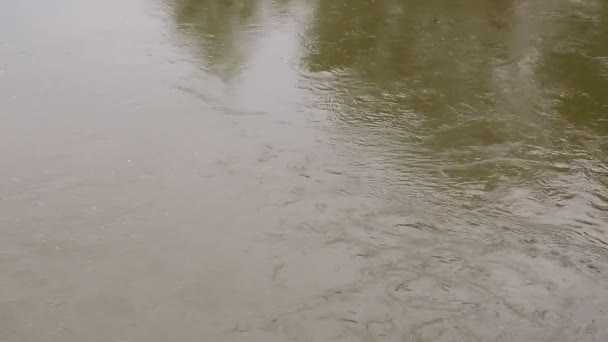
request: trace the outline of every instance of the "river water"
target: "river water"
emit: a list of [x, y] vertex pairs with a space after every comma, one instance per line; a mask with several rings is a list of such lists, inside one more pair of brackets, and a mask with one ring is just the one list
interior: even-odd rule
[[0, 0], [0, 341], [90, 342], [215, 341], [608, 341], [608, 2], [601, 0], [424, 0], [106, 0]]

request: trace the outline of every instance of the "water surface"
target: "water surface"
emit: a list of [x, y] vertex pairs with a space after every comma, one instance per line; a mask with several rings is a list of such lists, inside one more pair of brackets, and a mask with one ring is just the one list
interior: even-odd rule
[[608, 3], [600, 0], [409, 1], [405, 0], [107, 0], [19, 0], [0, 4], [0, 341], [603, 341], [608, 340], [608, 70]]

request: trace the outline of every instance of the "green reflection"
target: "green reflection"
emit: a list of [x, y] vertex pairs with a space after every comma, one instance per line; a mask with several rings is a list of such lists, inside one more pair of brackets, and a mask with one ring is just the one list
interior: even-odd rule
[[[501, 145], [508, 150], [501, 156], [538, 161], [540, 150], [554, 148], [572, 150], [580, 149], [581, 139], [564, 140], [565, 132], [571, 125], [588, 132], [585, 141], [601, 141], [606, 131], [608, 78], [606, 72], [608, 41], [606, 3], [594, 1], [574, 3], [567, 1], [536, 2], [528, 1], [486, 1], [474, 0], [457, 2], [431, 1], [420, 2], [389, 0], [374, 1], [352, 0], [319, 0], [302, 44], [306, 51], [302, 57], [304, 67], [313, 72], [330, 72], [334, 74], [332, 89], [338, 103], [332, 112], [346, 122], [377, 126], [401, 127], [400, 138], [409, 133], [411, 142], [422, 140], [425, 148], [438, 152], [459, 149], [451, 156], [461, 163], [463, 153], [469, 152], [468, 161], [492, 157], [497, 151], [477, 148]], [[571, 161], [578, 158], [571, 154], [561, 161]], [[536, 165], [528, 173], [538, 172]]]
[[540, 73], [546, 87], [555, 89], [558, 95], [556, 108], [561, 115], [578, 128], [585, 129], [591, 129], [600, 134], [608, 134], [608, 99], [606, 95], [608, 91], [608, 2], [599, 2], [587, 8], [579, 6], [572, 8], [571, 12], [563, 15], [560, 30], [554, 38], [553, 44], [547, 47], [545, 54], [546, 61]]
[[186, 33], [207, 67], [228, 81], [238, 74], [238, 70], [246, 61], [251, 37], [247, 36], [251, 27], [255, 27], [259, 19], [259, 3], [254, 1], [240, 0], [176, 0], [173, 4], [176, 21], [181, 32]]
[[[310, 51], [304, 58], [309, 68], [314, 71], [332, 71], [341, 70], [365, 83], [364, 92], [375, 91], [379, 94], [390, 94], [399, 100], [399, 106], [424, 114], [430, 119], [446, 120], [465, 107], [485, 105], [492, 102], [492, 74], [494, 65], [502, 63], [512, 57], [504, 47], [505, 28], [510, 17], [508, 2], [471, 1], [455, 3], [439, 1], [416, 2], [394, 1], [327, 1], [321, 0], [315, 13], [306, 44]], [[348, 89], [348, 93], [354, 95], [358, 90]], [[346, 86], [354, 84], [348, 79]]]
[[515, 1], [472, 1], [456, 2], [434, 1], [331, 1], [320, 0], [304, 42], [307, 52], [302, 58], [310, 71], [328, 71], [341, 73], [337, 91], [353, 102], [358, 98], [378, 113], [385, 113], [392, 108], [383, 108], [389, 93], [393, 101], [400, 100], [397, 107], [409, 109], [423, 115], [425, 120], [437, 120], [438, 126], [474, 116], [499, 120], [510, 117], [514, 120], [524, 120], [535, 129], [546, 129], [536, 124], [546, 124], [544, 115], [556, 113], [573, 122], [594, 126], [600, 125], [606, 109], [605, 92], [608, 86], [605, 68], [608, 44], [606, 3], [590, 1], [576, 4], [565, 1], [539, 3]]

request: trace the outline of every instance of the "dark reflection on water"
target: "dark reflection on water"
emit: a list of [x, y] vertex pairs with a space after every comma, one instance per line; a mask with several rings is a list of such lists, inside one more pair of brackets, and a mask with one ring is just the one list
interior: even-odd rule
[[[402, 153], [391, 154], [388, 162], [402, 167], [405, 183], [434, 170], [445, 176], [431, 182], [450, 183], [449, 187], [458, 196], [467, 195], [458, 190], [464, 187], [469, 191], [500, 189], [501, 196], [509, 194], [505, 189], [521, 187], [545, 211], [541, 216], [551, 220], [553, 206], [563, 201], [563, 197], [581, 191], [578, 181], [586, 182], [595, 191], [604, 191], [601, 182], [605, 172], [606, 97], [602, 95], [608, 85], [602, 66], [606, 53], [606, 18], [600, 14], [607, 7], [600, 3], [577, 3], [554, 1], [543, 3], [501, 1], [489, 3], [481, 1], [448, 4], [433, 1], [417, 4], [395, 1], [377, 2], [321, 1], [307, 31], [305, 65], [309, 70], [335, 72], [332, 94], [336, 96], [337, 108], [333, 114], [348, 124], [386, 127], [380, 130], [388, 150], [401, 149]], [[604, 222], [605, 214], [589, 208], [589, 212], [573, 212], [574, 216], [593, 215], [599, 224]], [[436, 170], [408, 169], [418, 161]], [[489, 200], [483, 196], [476, 205], [482, 205]], [[499, 198], [492, 198], [505, 208]]]
[[255, 26], [259, 9], [256, 2], [246, 1], [236, 1], [232, 2], [218, 1], [199, 2], [181, 1], [176, 7], [176, 20], [181, 23], [180, 28], [184, 31], [197, 37], [201, 47], [202, 58], [219, 72], [225, 73], [227, 78], [232, 73], [238, 72], [243, 63], [248, 50], [247, 45], [247, 29]]
[[[34, 0], [26, 0], [20, 11], [23, 27], [0, 36], [0, 48], [9, 61], [0, 65], [0, 97], [15, 114], [7, 117], [0, 146], [8, 166], [0, 170], [0, 193], [6, 206], [0, 209], [0, 223], [9, 228], [0, 243], [0, 269], [6, 264], [8, 279], [0, 285], [0, 321], [0, 341], [53, 340], [154, 341], [178, 340], [253, 341], [608, 341], [608, 139], [608, 3], [600, 0], [401, 1], [397, 0], [128, 0], [116, 11], [107, 4], [92, 12], [67, 0], [60, 0], [74, 15], [37, 13]], [[51, 29], [32, 29], [44, 38], [24, 33], [33, 21]]]

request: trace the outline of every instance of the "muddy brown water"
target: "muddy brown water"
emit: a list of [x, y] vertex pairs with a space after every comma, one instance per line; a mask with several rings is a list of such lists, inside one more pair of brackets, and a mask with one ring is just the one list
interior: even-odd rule
[[112, 0], [0, 1], [0, 342], [266, 341], [608, 341], [608, 2], [600, 0], [401, 1], [397, 0]]

